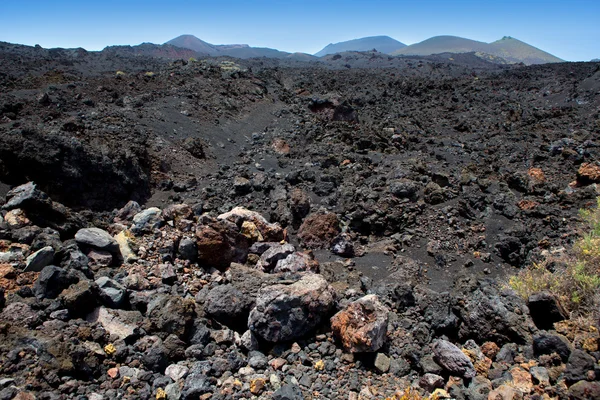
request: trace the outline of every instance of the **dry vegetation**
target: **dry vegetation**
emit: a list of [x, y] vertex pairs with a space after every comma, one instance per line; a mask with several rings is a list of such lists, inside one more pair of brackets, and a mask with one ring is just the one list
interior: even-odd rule
[[542, 291], [547, 291], [555, 295], [573, 316], [596, 317], [597, 309], [599, 302], [600, 274], [600, 197], [594, 209], [581, 210], [580, 215], [583, 225], [582, 233], [571, 249], [569, 249], [560, 256], [550, 257], [523, 270], [509, 279], [508, 285], [521, 296], [527, 299], [532, 294]]

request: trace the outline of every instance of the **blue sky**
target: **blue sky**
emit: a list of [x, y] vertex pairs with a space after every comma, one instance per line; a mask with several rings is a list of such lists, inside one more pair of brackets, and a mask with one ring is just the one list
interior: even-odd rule
[[487, 42], [493, 41], [505, 36], [512, 36], [567, 60], [573, 61], [600, 58], [600, 0], [498, 0], [494, 1], [454, 0], [397, 1], [387, 0], [321, 0], [290, 1], [278, 0], [145, 1], [81, 0], [0, 0], [0, 41], [48, 47], [81, 47], [91, 50], [98, 50], [112, 44], [138, 44], [143, 42], [162, 43], [181, 34], [192, 34], [212, 44], [246, 43], [253, 46], [270, 47], [285, 51], [315, 53], [329, 43], [367, 36], [388, 35], [407, 44], [415, 43], [436, 35], [454, 35]]

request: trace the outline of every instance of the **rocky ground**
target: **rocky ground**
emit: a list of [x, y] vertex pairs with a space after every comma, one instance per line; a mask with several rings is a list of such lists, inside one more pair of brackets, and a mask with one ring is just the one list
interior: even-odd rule
[[407, 395], [455, 399], [600, 398], [598, 330], [566, 314], [557, 300], [544, 292], [523, 300], [506, 288], [504, 277], [533, 262], [564, 251], [576, 237], [578, 209], [595, 203], [600, 176], [598, 137], [600, 130], [600, 69], [598, 63], [572, 63], [527, 67], [490, 64], [470, 54], [395, 59], [373, 52], [329, 56], [322, 62], [214, 59], [175, 61], [112, 51], [49, 50], [4, 44], [0, 45], [0, 194], [6, 197], [0, 221], [0, 399], [55, 399], [342, 398], [357, 399], [402, 398]]

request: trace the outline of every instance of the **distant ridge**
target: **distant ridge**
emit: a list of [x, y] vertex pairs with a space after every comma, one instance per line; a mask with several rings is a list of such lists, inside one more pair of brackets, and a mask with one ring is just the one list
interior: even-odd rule
[[317, 59], [314, 56], [303, 53], [289, 53], [270, 48], [252, 47], [246, 44], [239, 44], [217, 45], [208, 43], [192, 35], [187, 34], [176, 37], [164, 44], [195, 51], [199, 53], [206, 54], [212, 56], [229, 56], [243, 59], [264, 57], [273, 58], [287, 58], [308, 60]]
[[407, 45], [388, 36], [373, 36], [371, 37], [367, 37], [336, 43], [332, 43], [328, 45], [320, 51], [314, 54], [318, 57], [322, 57], [326, 55], [350, 51], [369, 51], [375, 49], [379, 52], [389, 54], [403, 48]]
[[511, 63], [523, 63], [528, 65], [561, 62], [565, 61], [553, 55], [512, 37], [506, 36], [499, 40], [491, 43], [487, 43], [454, 36], [436, 36], [406, 47], [392, 53], [394, 55], [415, 55], [422, 56], [443, 53], [465, 53], [470, 52], [481, 53], [501, 58]]

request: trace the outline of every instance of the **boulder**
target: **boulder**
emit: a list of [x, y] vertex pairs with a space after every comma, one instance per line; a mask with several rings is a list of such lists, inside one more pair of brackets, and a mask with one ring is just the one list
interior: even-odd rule
[[248, 316], [253, 304], [253, 299], [245, 295], [232, 285], [229, 284], [217, 286], [210, 291], [205, 301], [205, 312], [210, 316], [222, 324], [233, 329], [243, 329], [247, 324]]
[[583, 185], [586, 185], [594, 183], [600, 183], [600, 166], [596, 164], [590, 163], [582, 163], [580, 167], [577, 172], [577, 182]]
[[126, 299], [126, 291], [124, 287], [116, 281], [111, 279], [107, 277], [100, 277], [94, 282], [97, 284], [99, 291], [99, 296], [102, 303], [111, 308], [119, 308], [125, 303]]
[[554, 323], [567, 319], [568, 315], [556, 297], [549, 293], [545, 292], [539, 292], [531, 295], [528, 299], [528, 307], [533, 321], [538, 328], [546, 330], [552, 329]]
[[320, 272], [319, 271], [319, 263], [315, 259], [311, 251], [306, 252], [296, 252], [289, 255], [284, 259], [278, 261], [273, 271], [273, 272], [277, 273], [286, 272], [295, 272], [308, 271], [316, 273]]
[[564, 362], [567, 362], [572, 352], [572, 347], [567, 338], [561, 335], [548, 333], [540, 333], [533, 338], [533, 350], [535, 355], [550, 354], [555, 353], [559, 355]]
[[153, 207], [144, 210], [136, 214], [133, 218], [133, 224], [130, 229], [133, 234], [138, 235], [143, 233], [147, 233], [151, 232], [155, 229], [160, 228], [164, 223], [162, 216], [162, 212], [159, 208]]
[[336, 214], [332, 213], [315, 213], [308, 216], [301, 225], [298, 232], [298, 237], [303, 245], [308, 248], [329, 248], [332, 242], [340, 233], [339, 220]]
[[445, 340], [439, 340], [433, 345], [434, 358], [435, 362], [441, 366], [452, 375], [453, 375], [465, 378], [471, 378], [475, 377], [476, 373], [475, 369], [470, 359], [455, 345]]
[[583, 400], [600, 399], [600, 383], [598, 382], [579, 381], [571, 386], [569, 389], [569, 399], [576, 400]]
[[228, 212], [220, 215], [216, 218], [219, 220], [227, 220], [234, 223], [241, 229], [244, 222], [251, 222], [259, 231], [263, 241], [269, 241], [278, 242], [284, 239], [284, 232], [282, 227], [278, 224], [274, 223], [270, 223], [260, 214], [254, 211], [248, 210], [242, 207], [236, 207]]
[[89, 314], [87, 315], [86, 320], [91, 323], [100, 323], [105, 330], [111, 335], [114, 335], [122, 340], [126, 340], [136, 335], [138, 330], [138, 326], [143, 320], [142, 314], [138, 311], [112, 310], [105, 307], [98, 307]]
[[331, 318], [331, 325], [333, 333], [341, 342], [346, 351], [353, 352], [374, 352], [380, 349], [383, 345], [386, 339], [389, 310], [381, 303], [376, 295], [371, 294], [365, 296], [350, 304]]
[[189, 237], [185, 237], [180, 240], [178, 247], [177, 252], [178, 257], [182, 259], [187, 260], [194, 262], [198, 256], [198, 250], [197, 245], [195, 240]]
[[278, 284], [265, 287], [259, 290], [256, 301], [256, 306], [251, 310], [248, 321], [248, 326], [256, 335], [269, 342], [279, 342], [293, 340], [304, 336], [309, 333], [321, 323], [322, 319], [326, 317], [334, 305], [334, 294], [333, 290], [322, 276], [315, 274], [308, 274], [303, 276], [296, 282], [290, 285]]
[[76, 317], [86, 315], [96, 307], [97, 293], [97, 287], [94, 282], [91, 282], [87, 280], [82, 280], [77, 283], [72, 285], [61, 293], [59, 297], [66, 308], [69, 310], [69, 314]]
[[46, 298], [53, 299], [57, 297], [60, 293], [74, 282], [73, 278], [62, 268], [55, 266], [46, 266], [40, 273], [33, 286], [33, 291], [36, 297], [40, 299]]
[[567, 383], [572, 384], [578, 381], [586, 380], [589, 371], [594, 371], [596, 363], [595, 358], [581, 350], [575, 349], [569, 357], [564, 376]]
[[50, 246], [46, 246], [27, 257], [26, 261], [26, 265], [23, 271], [26, 272], [40, 272], [44, 268], [49, 265], [53, 263], [55, 254], [54, 248]]
[[248, 239], [239, 233], [238, 227], [234, 224], [226, 220], [215, 220], [205, 217], [201, 224], [196, 228], [196, 242], [198, 254], [198, 262], [202, 264], [219, 268], [228, 268], [232, 262], [245, 262], [247, 257], [249, 245]]
[[181, 338], [183, 338], [191, 325], [195, 315], [194, 310], [194, 304], [193, 300], [184, 299], [180, 296], [166, 295], [158, 295], [148, 304], [146, 315], [150, 318], [153, 331], [160, 331], [174, 334]]
[[458, 309], [459, 315], [463, 322], [459, 330], [459, 336], [462, 340], [473, 339], [477, 342], [491, 341], [500, 345], [510, 342], [523, 344], [531, 341], [531, 332], [535, 331], [535, 327], [530, 317], [525, 302], [512, 291], [500, 291], [494, 285], [483, 281], [473, 293], [469, 294], [468, 300], [460, 305]]
[[80, 229], [75, 235], [75, 239], [80, 246], [89, 247], [110, 252], [110, 253], [117, 254], [119, 253], [119, 244], [108, 232], [102, 229], [93, 227], [94, 228], [88, 228]]
[[285, 243], [281, 245], [277, 244], [267, 249], [261, 256], [256, 266], [261, 270], [265, 272], [271, 272], [275, 267], [280, 260], [283, 260], [296, 251], [293, 245]]

